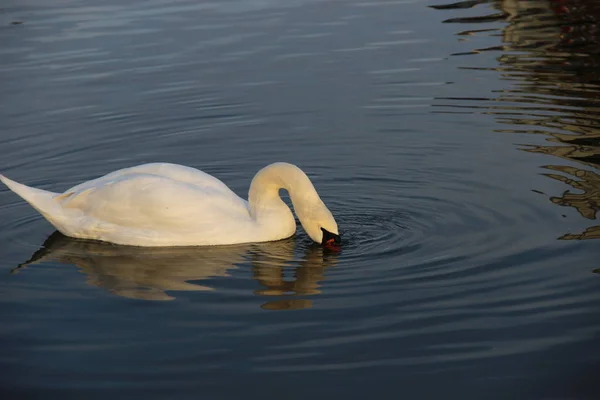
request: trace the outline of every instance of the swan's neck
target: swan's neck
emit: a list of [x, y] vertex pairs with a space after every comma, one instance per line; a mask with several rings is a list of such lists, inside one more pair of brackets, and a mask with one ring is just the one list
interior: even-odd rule
[[251, 217], [261, 226], [277, 227], [295, 230], [295, 220], [290, 209], [281, 198], [279, 194], [280, 188], [288, 191], [295, 212], [302, 224], [308, 219], [313, 208], [320, 206], [322, 202], [311, 181], [303, 171], [294, 165], [286, 163], [274, 163], [260, 170], [254, 177], [249, 190], [249, 205]]

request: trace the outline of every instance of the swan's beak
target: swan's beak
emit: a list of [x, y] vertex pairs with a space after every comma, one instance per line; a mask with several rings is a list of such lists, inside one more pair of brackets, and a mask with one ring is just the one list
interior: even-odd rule
[[328, 231], [323, 228], [321, 228], [321, 229], [323, 233], [322, 245], [327, 246], [336, 246], [336, 247], [341, 245], [341, 239], [339, 235], [332, 233]]

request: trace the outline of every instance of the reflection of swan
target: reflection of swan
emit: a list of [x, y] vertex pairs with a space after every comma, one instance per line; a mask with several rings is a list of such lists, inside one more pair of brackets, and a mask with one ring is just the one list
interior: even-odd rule
[[[324, 267], [335, 264], [335, 254], [327, 256], [327, 251], [317, 245], [308, 248], [306, 255], [295, 263], [294, 258], [295, 241], [289, 240], [268, 243], [225, 246], [193, 247], [158, 247], [154, 248], [119, 246], [101, 242], [69, 238], [56, 231], [48, 238], [40, 249], [34, 253], [30, 259], [13, 270], [15, 272], [31, 264], [51, 260], [55, 260], [65, 264], [75, 264], [87, 277], [87, 282], [91, 285], [104, 288], [114, 294], [125, 297], [147, 300], [174, 300], [164, 291], [192, 291], [215, 290], [209, 287], [192, 281], [206, 281], [211, 278], [228, 276], [228, 271], [246, 262], [252, 263], [255, 279], [268, 289], [264, 291], [255, 291], [259, 295], [283, 295], [292, 291], [296, 295], [318, 294], [318, 281], [323, 279]], [[270, 302], [262, 307], [271, 309], [296, 308], [310, 306], [310, 300], [290, 299], [292, 300]], [[285, 266], [299, 264], [295, 270], [296, 282], [283, 282], [282, 273]], [[276, 281], [275, 276], [281, 277]]]
[[[253, 292], [258, 295], [269, 296], [283, 296], [294, 297], [283, 300], [271, 301], [263, 305], [262, 308], [276, 310], [288, 309], [309, 308], [312, 304], [311, 300], [295, 298], [300, 295], [313, 295], [321, 293], [319, 282], [325, 279], [324, 275], [326, 269], [335, 265], [337, 261], [337, 253], [317, 246], [310, 246], [304, 256], [299, 262], [297, 267], [293, 269], [293, 275], [289, 278], [285, 278], [285, 269], [281, 259], [275, 259], [270, 247], [267, 252], [261, 251], [253, 253], [251, 262], [253, 266], [254, 278], [261, 284], [262, 288]], [[292, 242], [287, 242], [292, 246]]]
[[255, 176], [250, 186], [248, 202], [239, 197], [221, 181], [197, 169], [168, 163], [152, 163], [119, 170], [99, 178], [79, 184], [61, 194], [33, 188], [20, 184], [0, 175], [0, 179], [13, 191], [27, 201], [64, 235], [77, 238], [100, 240], [118, 244], [140, 246], [176, 246], [217, 245], [273, 241], [291, 237], [296, 231], [296, 222], [290, 209], [280, 197], [279, 189], [288, 190], [295, 211], [306, 233], [317, 243], [339, 244], [338, 228], [335, 219], [320, 198], [309, 178], [301, 169], [289, 163], [274, 163], [260, 170]]

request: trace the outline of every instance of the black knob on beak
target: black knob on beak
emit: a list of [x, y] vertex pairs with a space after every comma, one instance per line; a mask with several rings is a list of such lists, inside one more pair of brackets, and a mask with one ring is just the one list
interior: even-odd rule
[[321, 228], [321, 229], [323, 233], [322, 245], [341, 245], [341, 238], [339, 235], [332, 233], [328, 231], [323, 228]]

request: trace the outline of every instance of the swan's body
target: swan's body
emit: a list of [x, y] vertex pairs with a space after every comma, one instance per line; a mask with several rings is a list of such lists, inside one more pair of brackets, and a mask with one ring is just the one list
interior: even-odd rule
[[280, 199], [279, 189], [288, 190], [296, 213], [306, 232], [315, 241], [320, 243], [332, 234], [339, 241], [337, 224], [304, 172], [294, 165], [286, 163], [274, 163], [259, 171], [251, 183], [248, 202], [239, 197], [218, 179], [197, 169], [168, 163], [151, 163], [115, 171], [99, 178], [82, 183], [60, 194], [25, 186], [0, 175], [0, 180], [32, 206], [61, 233], [70, 237], [99, 240], [117, 244], [139, 246], [186, 246], [231, 244], [280, 240], [292, 236], [296, 230], [296, 223], [290, 208]]

